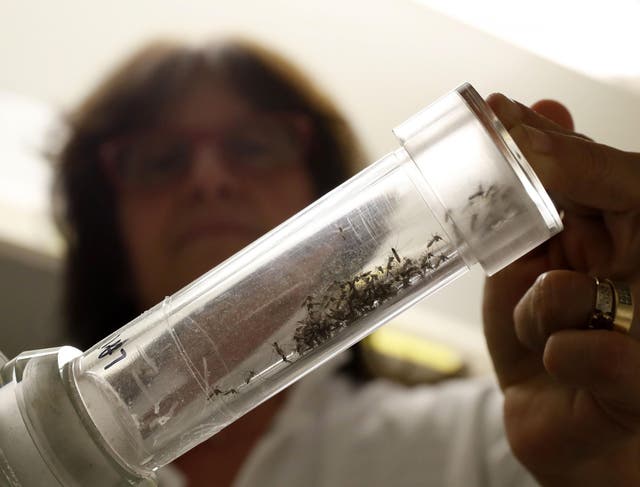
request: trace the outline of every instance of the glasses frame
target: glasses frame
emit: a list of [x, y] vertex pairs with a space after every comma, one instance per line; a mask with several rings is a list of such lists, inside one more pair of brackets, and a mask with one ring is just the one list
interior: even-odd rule
[[[283, 124], [295, 142], [297, 152], [296, 157], [305, 162], [307, 161], [312, 139], [312, 122], [310, 116], [301, 112], [285, 111], [275, 112], [258, 112], [229, 127], [214, 129], [183, 129], [160, 125], [117, 135], [106, 140], [98, 146], [98, 157], [101, 168], [114, 188], [120, 191], [133, 190], [148, 192], [167, 189], [179, 183], [193, 168], [195, 162], [194, 153], [203, 144], [221, 145], [219, 141], [238, 128], [256, 119], [264, 119], [276, 121]], [[117, 158], [123, 148], [137, 142], [150, 134], [161, 137], [168, 134], [175, 135], [188, 140], [188, 144], [191, 151], [190, 160], [184, 169], [175, 173], [178, 177], [148, 185], [134, 183], [123, 178], [119, 171], [118, 166], [121, 161]], [[233, 165], [227, 162], [228, 166], [233, 170]]]

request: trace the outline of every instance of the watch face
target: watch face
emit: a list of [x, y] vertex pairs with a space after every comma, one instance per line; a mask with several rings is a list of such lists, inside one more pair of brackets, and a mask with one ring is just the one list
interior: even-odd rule
[[612, 314], [613, 310], [613, 290], [610, 284], [606, 282], [599, 282], [597, 287], [596, 302], [595, 309], [596, 307], [596, 312], [600, 312], [604, 314]]
[[631, 293], [629, 288], [625, 286], [624, 287], [620, 286], [618, 290], [619, 303], [625, 305], [632, 306], [633, 304]]
[[588, 325], [589, 328], [600, 329], [611, 329], [613, 325], [614, 315], [614, 293], [613, 288], [610, 282], [604, 281], [603, 282], [597, 281], [596, 297], [595, 308]]

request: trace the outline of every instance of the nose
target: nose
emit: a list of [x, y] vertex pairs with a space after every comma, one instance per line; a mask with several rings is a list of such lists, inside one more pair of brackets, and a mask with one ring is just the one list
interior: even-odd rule
[[218, 148], [210, 144], [204, 144], [194, 148], [192, 155], [193, 160], [188, 179], [189, 186], [192, 191], [212, 195], [225, 196], [237, 189], [240, 183], [230, 168], [229, 161], [225, 160], [224, 156]]

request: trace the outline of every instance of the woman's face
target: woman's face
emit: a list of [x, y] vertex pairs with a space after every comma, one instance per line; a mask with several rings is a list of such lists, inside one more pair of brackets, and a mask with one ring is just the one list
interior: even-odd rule
[[[306, 121], [287, 115], [260, 115], [244, 99], [221, 83], [196, 83], [177, 103], [164, 112], [161, 127], [127, 139], [136, 170], [129, 170], [137, 185], [120, 185], [118, 202], [119, 221], [141, 306], [148, 308], [187, 284], [313, 201], [314, 188], [300, 148]], [[176, 171], [175, 160], [182, 161]]]

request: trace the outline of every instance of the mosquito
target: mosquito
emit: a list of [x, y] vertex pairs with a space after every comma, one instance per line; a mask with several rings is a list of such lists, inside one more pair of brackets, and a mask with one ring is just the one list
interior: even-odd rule
[[276, 352], [282, 359], [283, 361], [288, 363], [292, 363], [287, 357], [286, 355], [279, 345], [278, 342], [273, 342], [273, 344], [272, 345]]
[[427, 245], [427, 248], [429, 248], [433, 246], [436, 242], [441, 241], [444, 239], [437, 233], [433, 235], [433, 236], [430, 240]]

